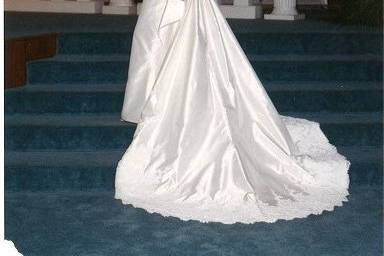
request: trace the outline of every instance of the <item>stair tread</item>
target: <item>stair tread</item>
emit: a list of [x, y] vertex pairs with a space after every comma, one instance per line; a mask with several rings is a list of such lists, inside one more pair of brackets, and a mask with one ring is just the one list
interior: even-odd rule
[[[329, 30], [330, 26], [327, 30], [318, 30], [314, 26], [307, 30], [302, 31], [293, 29], [298, 27], [297, 24], [291, 27], [292, 29], [288, 30], [282, 30], [281, 28], [282, 24], [278, 24], [277, 26], [273, 27], [269, 23], [269, 30], [262, 29], [258, 29], [253, 22], [251, 26], [247, 26], [247, 31], [240, 27], [236, 27], [233, 31], [234, 34], [246, 35], [253, 34], [259, 35], [260, 34], [267, 34], [290, 35], [294, 35], [319, 34], [327, 34], [331, 35], [335, 34], [348, 35], [352, 35], [356, 34], [360, 35], [380, 35], [383, 33], [381, 31], [376, 29], [373, 27], [364, 27], [365, 30], [355, 28], [354, 30], [351, 26], [345, 27], [342, 30], [333, 28], [332, 26], [333, 30]], [[133, 31], [66, 31], [61, 35], [68, 35], [72, 36], [77, 35], [103, 35], [101, 36], [110, 35], [121, 35], [125, 36], [129, 35], [133, 35]], [[280, 29], [275, 31], [275, 28]], [[237, 19], [236, 22], [240, 22]], [[251, 21], [254, 22], [254, 20]], [[231, 21], [228, 22], [231, 23]]]
[[315, 112], [302, 113], [292, 112], [284, 112], [286, 113], [281, 113], [282, 115], [295, 117], [302, 118], [315, 121], [321, 123], [319, 124], [326, 123], [335, 123], [333, 124], [342, 123], [351, 123], [349, 124], [358, 123], [381, 123], [383, 119], [382, 112], [361, 112], [349, 113], [341, 112], [343, 113], [333, 112], [335, 113]]
[[[382, 90], [383, 88], [381, 82], [373, 81], [330, 81], [298, 81], [300, 82], [292, 81], [285, 82], [283, 81], [274, 81], [272, 82], [267, 82], [263, 83], [264, 87], [269, 91], [343, 91], [366, 90], [364, 91], [373, 90]], [[7, 91], [34, 92], [71, 92], [75, 93], [82, 92], [124, 92], [126, 84], [124, 83], [100, 84], [64, 84], [29, 84], [23, 87], [19, 87], [7, 90]]]
[[382, 56], [378, 54], [345, 54], [345, 55], [333, 54], [329, 55], [325, 54], [269, 54], [266, 55], [252, 54], [247, 55], [250, 61], [293, 61], [297, 62], [302, 61], [358, 61], [362, 60], [367, 61], [382, 61]]
[[[42, 13], [38, 14], [25, 12], [26, 13], [16, 13], [16, 17], [14, 13], [6, 13], [7, 16], [6, 23], [10, 25], [5, 28], [5, 38], [12, 38], [24, 36], [36, 35], [60, 31], [63, 33], [123, 33], [125, 34], [133, 32], [137, 18], [136, 16], [112, 15], [91, 15], [73, 14], [66, 16], [68, 14], [52, 13]], [[228, 19], [227, 21], [235, 34], [242, 33], [242, 34], [253, 33], [269, 33], [273, 34], [280, 33], [304, 34], [311, 33], [344, 34], [376, 34], [381, 35], [381, 29], [373, 26], [344, 25], [323, 21], [307, 19], [303, 21], [287, 22], [281, 21], [246, 19]], [[45, 22], [38, 22], [42, 19]], [[43, 19], [40, 15], [44, 15]], [[36, 18], [37, 14], [40, 17]]]
[[70, 166], [86, 167], [99, 166], [110, 166], [110, 165], [118, 162], [121, 158], [124, 152], [123, 150], [111, 150], [107, 151], [28, 151], [26, 152], [10, 151], [5, 152], [5, 166], [48, 166], [53, 167], [57, 166], [61, 167]]
[[[26, 125], [29, 126], [74, 126], [78, 127], [87, 126], [136, 126], [136, 124], [127, 122], [121, 121], [120, 117], [120, 113], [102, 113], [100, 114], [25, 114], [14, 114], [6, 116], [5, 121], [6, 126]], [[351, 124], [356, 123], [382, 123], [382, 112], [370, 112], [340, 113], [311, 112], [307, 113], [297, 112], [286, 112], [281, 114], [285, 116], [289, 116], [307, 119], [322, 123], [331, 123], [335, 124], [342, 123], [347, 123]]]
[[121, 121], [120, 114], [116, 113], [109, 114], [79, 114], [77, 115], [71, 114], [19, 114], [7, 115], [5, 119], [5, 124], [8, 126], [20, 125], [37, 126], [56, 126], [60, 127], [65, 126], [73, 126], [77, 127], [88, 126], [136, 126], [136, 124]]
[[[296, 61], [294, 62], [303, 61], [357, 61], [361, 60], [366, 61], [382, 61], [382, 56], [379, 54], [346, 54], [344, 55], [308, 54], [247, 54], [249, 61]], [[54, 57], [35, 61], [33, 62], [129, 62], [129, 55], [115, 54], [59, 54]]]
[[[124, 150], [102, 150], [98, 151], [5, 151], [5, 166], [48, 166], [53, 167], [58, 166], [62, 167], [69, 166], [87, 167], [94, 166], [110, 166], [116, 164], [121, 158], [124, 153]], [[339, 147], [337, 148], [339, 152], [356, 161], [378, 161], [382, 158], [383, 148], [374, 146], [350, 146], [348, 147]]]
[[346, 146], [344, 147], [337, 147], [338, 152], [346, 156], [351, 159], [366, 161], [377, 161], [382, 162], [383, 156], [383, 147], [371, 146]]

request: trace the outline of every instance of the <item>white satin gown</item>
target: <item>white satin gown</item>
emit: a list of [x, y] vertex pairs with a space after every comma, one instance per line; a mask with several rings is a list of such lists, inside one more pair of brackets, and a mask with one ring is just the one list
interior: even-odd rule
[[281, 219], [287, 220], [321, 213], [325, 210], [332, 210], [347, 200], [349, 181], [348, 171], [349, 163], [328, 141], [320, 129], [318, 123], [279, 115], [214, 0], [144, 0], [141, 13], [134, 33], [128, 80], [122, 114], [122, 120], [138, 123], [133, 141], [118, 164], [115, 183], [115, 197], [124, 203], [166, 216], [173, 216], [185, 220], [197, 220], [203, 222], [241, 223], [272, 222]]

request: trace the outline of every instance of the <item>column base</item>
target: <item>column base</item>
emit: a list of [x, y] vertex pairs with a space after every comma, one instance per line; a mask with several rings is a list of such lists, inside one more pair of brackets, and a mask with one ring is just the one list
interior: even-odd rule
[[[222, 5], [221, 5], [219, 6], [225, 18], [240, 19], [262, 19], [263, 17], [263, 12], [262, 7], [261, 5], [247, 6]], [[137, 13], [140, 14], [141, 8], [141, 3], [138, 3], [137, 8]]]
[[33, 12], [41, 12], [64, 13], [81, 13], [90, 14], [101, 13], [102, 7], [104, 3], [102, 0], [88, 1], [54, 1], [32, 0], [20, 0], [16, 1], [12, 0], [4, 0], [4, 7], [5, 11], [10, 11]]
[[243, 5], [237, 5], [239, 6], [233, 5], [220, 5], [220, 8], [225, 18], [236, 19], [260, 19], [263, 17], [263, 13], [262, 6], [260, 5], [247, 6]]
[[305, 14], [289, 15], [283, 15], [269, 14], [265, 14], [264, 17], [265, 20], [292, 20], [290, 21], [297, 20], [301, 20], [305, 19]]
[[136, 15], [137, 13], [137, 7], [135, 6], [118, 6], [111, 5], [107, 6], [103, 6], [102, 14], [119, 15]]

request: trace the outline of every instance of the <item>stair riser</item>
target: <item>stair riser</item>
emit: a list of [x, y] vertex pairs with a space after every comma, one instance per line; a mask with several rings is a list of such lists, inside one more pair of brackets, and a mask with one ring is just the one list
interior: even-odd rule
[[5, 108], [7, 114], [22, 113], [29, 113], [33, 114], [46, 113], [97, 113], [104, 112], [115, 113], [120, 112], [122, 107], [124, 94], [123, 92], [88, 92], [84, 93], [62, 92], [58, 93], [44, 92], [27, 93], [23, 92], [6, 92], [6, 101]]
[[362, 123], [358, 124], [319, 124], [322, 130], [329, 140], [331, 144], [338, 146], [366, 146], [370, 145], [381, 146], [383, 139], [383, 128], [382, 123], [370, 124], [372, 123]]
[[[40, 114], [49, 113], [117, 113], [121, 111], [123, 102], [124, 92], [36, 92], [10, 91], [6, 93], [6, 103], [5, 108], [7, 114], [22, 113]], [[319, 111], [336, 112], [368, 112], [370, 111], [377, 112], [382, 110], [382, 90], [377, 90], [363, 91], [358, 90], [354, 91], [277, 91], [269, 92], [270, 97], [279, 111], [286, 112], [315, 112]]]
[[83, 83], [87, 84], [104, 83], [115, 83], [113, 82], [123, 83], [127, 80], [128, 68], [128, 62], [119, 62], [115, 61], [107, 62], [64, 62], [48, 61], [31, 62], [28, 66], [28, 79], [30, 84], [38, 83], [42, 84], [57, 83]]
[[58, 53], [61, 54], [128, 54], [131, 49], [132, 38], [133, 34], [131, 33], [70, 33], [60, 35], [58, 42]]
[[87, 167], [80, 168], [75, 166], [61, 167], [6, 167], [5, 182], [7, 191], [49, 191], [72, 190], [84, 191], [95, 190], [100, 190], [105, 191], [114, 189], [114, 182], [116, 166], [111, 165], [110, 167], [99, 167], [85, 168]]
[[38, 127], [18, 126], [16, 127], [6, 127], [6, 137], [5, 142], [7, 150], [23, 151], [26, 150], [66, 150], [89, 151], [109, 149], [123, 149], [128, 147], [132, 140], [135, 128], [117, 126], [101, 127], [50, 127], [44, 126]]
[[312, 33], [298, 34], [294, 33], [290, 34], [254, 34], [250, 36], [246, 34], [240, 35], [236, 35], [242, 47], [247, 53], [258, 54], [361, 54], [365, 53], [382, 54], [382, 39], [380, 34], [342, 34], [334, 33], [330, 34], [322, 33]]
[[[90, 151], [99, 150], [126, 149], [131, 141], [135, 128], [131, 126], [81, 127], [27, 126], [6, 126], [5, 146], [7, 150], [19, 151], [42, 150], [65, 150]], [[322, 124], [321, 127], [329, 139], [331, 143], [337, 146], [353, 146], [360, 145], [364, 146], [375, 145], [379, 146], [382, 142], [382, 128], [381, 124]]]
[[348, 61], [260, 61], [262, 62], [256, 60], [251, 64], [256, 71], [262, 81], [332, 81], [364, 81], [369, 80], [378, 81], [382, 81], [382, 62], [376, 61], [356, 61], [352, 62]]
[[[235, 35], [245, 52], [255, 54], [361, 54], [366, 53], [381, 54], [382, 50], [382, 39], [380, 34], [370, 33], [365, 34], [349, 33], [304, 33], [300, 34], [296, 33], [236, 33]], [[62, 34], [59, 38], [58, 50], [60, 54], [129, 54], [132, 40], [132, 33], [70, 33], [68, 34]]]
[[[382, 62], [378, 61], [323, 61], [257, 61], [251, 63], [262, 81], [382, 81]], [[47, 60], [45, 61], [33, 62], [28, 65], [28, 77], [29, 83], [33, 84], [38, 83], [42, 84], [53, 83], [83, 83], [87, 84], [108, 83], [124, 83], [127, 79], [128, 62], [112, 61], [87, 62], [78, 61], [74, 62], [68, 61], [57, 61]]]
[[[114, 182], [117, 163], [119, 159], [111, 160], [110, 166], [104, 167], [78, 167], [74, 166], [60, 167], [39, 166], [33, 167], [6, 167], [5, 174], [6, 191], [47, 191], [70, 190], [88, 191], [89, 190], [104, 190], [109, 191], [114, 190]], [[383, 180], [382, 170], [383, 166], [380, 162], [357, 162], [353, 159], [349, 159], [352, 164], [349, 172], [351, 185], [381, 185]]]

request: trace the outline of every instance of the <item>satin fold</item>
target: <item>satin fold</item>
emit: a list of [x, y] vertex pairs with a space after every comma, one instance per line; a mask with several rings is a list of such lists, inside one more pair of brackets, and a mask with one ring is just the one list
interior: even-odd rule
[[145, 0], [134, 35], [128, 80], [122, 114], [122, 119], [139, 123], [133, 141], [119, 163], [116, 175], [116, 197], [126, 203], [168, 216], [205, 221], [219, 221], [224, 223], [265, 221], [272, 222], [278, 219], [290, 219], [329, 210], [347, 200], [349, 179], [348, 174], [349, 162], [330, 144], [316, 123], [305, 120], [285, 117], [279, 115], [214, 0]]

